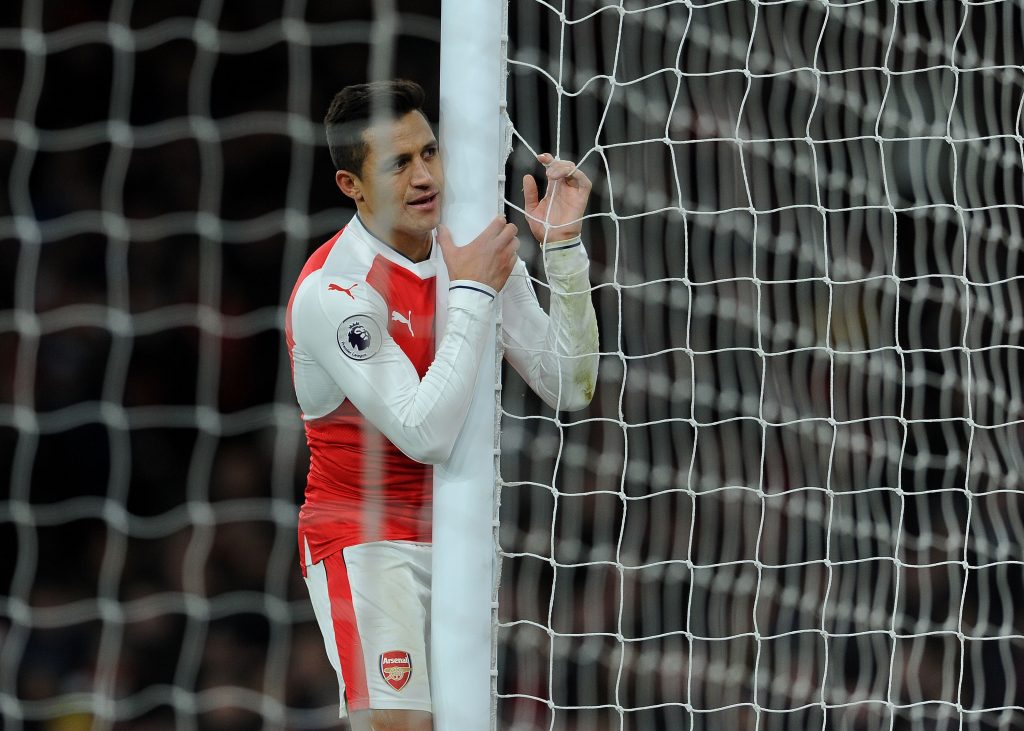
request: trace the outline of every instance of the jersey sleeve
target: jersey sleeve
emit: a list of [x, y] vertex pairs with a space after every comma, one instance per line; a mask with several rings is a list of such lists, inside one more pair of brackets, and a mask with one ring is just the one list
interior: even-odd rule
[[545, 254], [545, 269], [551, 289], [550, 316], [540, 305], [524, 262], [520, 259], [501, 294], [502, 327], [506, 358], [534, 391], [549, 405], [560, 410], [579, 410], [590, 403], [596, 386], [599, 352], [597, 320], [590, 293], [589, 260], [581, 241], [577, 240], [549, 246]]
[[310, 287], [296, 298], [291, 321], [296, 345], [325, 370], [358, 411], [413, 461], [438, 464], [448, 458], [466, 416], [487, 336], [491, 331], [495, 295], [491, 289], [476, 282], [452, 282], [447, 305], [447, 325], [432, 362], [422, 380], [401, 348], [388, 333], [387, 308], [382, 298], [366, 285], [358, 297], [335, 297], [327, 301], [316, 294], [322, 287]]

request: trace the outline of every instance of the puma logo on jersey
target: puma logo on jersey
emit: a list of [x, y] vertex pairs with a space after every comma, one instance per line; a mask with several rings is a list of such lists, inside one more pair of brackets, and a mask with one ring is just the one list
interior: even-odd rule
[[405, 324], [409, 331], [410, 336], [414, 336], [413, 329], [411, 323], [411, 309], [406, 316], [396, 311], [392, 311], [391, 316], [391, 320]]
[[330, 283], [328, 287], [328, 291], [338, 291], [343, 292], [355, 301], [354, 295], [350, 291], [359, 285], [355, 283], [348, 288], [346, 288], [334, 283]]

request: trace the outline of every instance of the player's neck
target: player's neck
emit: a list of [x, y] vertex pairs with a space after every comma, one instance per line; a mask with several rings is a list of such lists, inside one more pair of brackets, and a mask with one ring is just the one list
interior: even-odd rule
[[430, 256], [433, 238], [431, 232], [426, 234], [417, 236], [411, 236], [407, 234], [400, 236], [393, 233], [388, 239], [384, 239], [391, 247], [412, 261], [418, 263], [426, 260]]
[[368, 233], [382, 243], [415, 263], [423, 262], [430, 256], [433, 240], [431, 231], [424, 234], [411, 234], [407, 232], [392, 231], [388, 233], [361, 210], [358, 215], [361, 223]]

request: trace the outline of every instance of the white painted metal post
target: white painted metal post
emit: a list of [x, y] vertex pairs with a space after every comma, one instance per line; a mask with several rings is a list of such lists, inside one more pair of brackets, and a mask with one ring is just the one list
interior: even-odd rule
[[[450, 459], [434, 470], [434, 525], [431, 654], [431, 692], [437, 731], [481, 731], [492, 727], [491, 708], [492, 589], [494, 566], [493, 512], [495, 421], [495, 345], [485, 352], [472, 408]], [[502, 42], [504, 3], [499, 0], [444, 0], [442, 4], [440, 87], [440, 141], [446, 177], [443, 217], [456, 242], [467, 243], [502, 209], [499, 176], [504, 162], [502, 124], [503, 83]], [[447, 283], [438, 281], [438, 333], [442, 332]]]

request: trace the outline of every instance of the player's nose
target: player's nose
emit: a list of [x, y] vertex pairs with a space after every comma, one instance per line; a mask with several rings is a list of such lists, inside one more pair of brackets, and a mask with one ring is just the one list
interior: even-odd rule
[[414, 166], [412, 171], [411, 184], [417, 187], [428, 187], [432, 185], [434, 181], [434, 177], [427, 163], [422, 158], [417, 158], [413, 164]]

